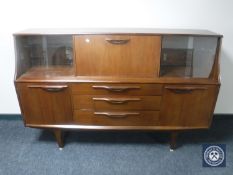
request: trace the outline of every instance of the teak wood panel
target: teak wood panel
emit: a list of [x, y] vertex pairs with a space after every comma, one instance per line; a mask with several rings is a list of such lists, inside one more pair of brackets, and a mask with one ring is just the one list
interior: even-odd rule
[[97, 112], [90, 110], [75, 110], [74, 115], [74, 121], [76, 124], [87, 125], [91, 125], [112, 126], [144, 126], [148, 125], [149, 126], [158, 125], [159, 119], [159, 111], [134, 111], [114, 112], [105, 111], [103, 112]]
[[159, 66], [161, 46], [161, 37], [159, 36], [122, 35], [121, 35], [76, 35], [75, 38], [75, 44], [76, 68], [76, 72], [78, 76], [107, 76], [140, 77], [157, 77], [159, 72]]
[[69, 89], [68, 87], [59, 85], [37, 84], [19, 83], [16, 84], [22, 109], [24, 118], [26, 124], [71, 124], [73, 115], [72, 107]]
[[87, 95], [75, 95], [73, 98], [74, 109], [92, 109], [96, 111], [111, 110], [109, 111], [136, 110], [159, 110], [160, 108], [161, 96], [110, 96], [105, 96], [97, 95], [99, 96]]
[[124, 84], [124, 83], [98, 83], [73, 83], [71, 86], [72, 94], [77, 95], [161, 95], [163, 90], [163, 85], [161, 84], [144, 84], [128, 83]]
[[219, 89], [219, 86], [195, 85], [197, 86], [173, 85], [165, 85], [164, 93], [161, 105], [161, 113], [160, 122], [161, 126], [184, 126], [189, 127], [187, 126], [194, 127], [209, 127], [211, 122], [212, 117]]

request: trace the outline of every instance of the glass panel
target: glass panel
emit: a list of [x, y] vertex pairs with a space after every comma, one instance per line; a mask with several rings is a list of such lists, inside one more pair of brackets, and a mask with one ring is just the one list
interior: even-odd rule
[[189, 77], [204, 78], [208, 78], [211, 72], [215, 57], [218, 38], [214, 37], [190, 36], [164, 36], [162, 43], [161, 59], [160, 68], [160, 77]]
[[26, 36], [16, 36], [16, 41], [17, 73], [17, 78], [23, 74], [30, 75], [35, 75], [42, 76], [40, 75], [52, 76], [74, 75], [73, 66], [73, 56], [72, 35], [46, 35], [48, 36], [36, 35], [30, 36], [24, 35]]

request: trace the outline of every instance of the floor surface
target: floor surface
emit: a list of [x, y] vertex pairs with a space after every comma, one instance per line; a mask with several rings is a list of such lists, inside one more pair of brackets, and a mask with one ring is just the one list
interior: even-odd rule
[[[0, 175], [28, 175], [57, 175], [61, 174], [70, 175], [112, 175], [116, 174], [123, 175], [160, 175], [168, 175], [172, 174], [187, 175], [209, 175], [233, 175], [233, 119], [221, 119], [215, 120], [210, 130], [189, 132], [181, 134], [178, 140], [179, 148], [173, 152], [170, 152], [168, 142], [169, 134], [160, 132], [124, 132], [78, 131], [68, 132], [66, 136], [66, 144], [62, 152], [58, 148], [51, 132], [37, 129], [25, 128], [22, 121], [18, 119], [11, 120], [2, 118], [0, 121]], [[202, 143], [219, 143], [226, 144], [227, 149], [226, 164], [226, 168], [206, 168], [202, 167]]]

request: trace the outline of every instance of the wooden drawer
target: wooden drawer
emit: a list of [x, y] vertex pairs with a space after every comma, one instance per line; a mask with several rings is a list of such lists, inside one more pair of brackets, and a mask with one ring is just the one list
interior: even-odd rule
[[71, 88], [72, 90], [72, 94], [81, 95], [160, 95], [162, 94], [163, 86], [162, 84], [123, 84], [105, 83], [82, 83], [78, 84], [72, 84]]
[[159, 36], [121, 35], [79, 35], [75, 37], [75, 50], [77, 70], [77, 75], [82, 76], [111, 76], [134, 77], [158, 77], [158, 69], [160, 57], [161, 43], [161, 37]]
[[159, 110], [160, 108], [161, 96], [107, 96], [95, 95], [97, 96], [89, 95], [74, 95], [73, 100], [74, 105], [74, 109], [92, 109], [96, 111], [109, 110], [111, 111], [116, 110]]
[[97, 112], [90, 110], [75, 110], [74, 113], [74, 122], [78, 124], [89, 125], [113, 126], [143, 126], [147, 125], [149, 126], [158, 125], [159, 119], [159, 111], [136, 111], [116, 112]]

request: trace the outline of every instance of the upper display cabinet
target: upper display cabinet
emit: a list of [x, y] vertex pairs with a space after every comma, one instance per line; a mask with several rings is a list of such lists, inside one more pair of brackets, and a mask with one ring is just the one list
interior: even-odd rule
[[190, 81], [190, 79], [209, 81], [218, 80], [219, 70], [219, 54], [222, 36], [212, 32], [204, 30], [194, 30], [140, 29], [111, 30], [87, 30], [83, 31], [79, 30], [70, 30], [66, 31], [52, 30], [30, 30], [26, 32], [14, 34], [16, 55], [16, 80], [21, 81], [28, 80], [32, 81], [37, 80], [61, 80], [70, 79], [79, 81], [96, 79], [101, 80], [112, 81], [112, 77], [120, 81], [124, 79], [140, 80], [154, 82], [164, 82], [172, 78], [178, 81]]
[[163, 36], [162, 41], [162, 46], [160, 66], [160, 77], [182, 77], [205, 78], [209, 78], [211, 73], [216, 56], [217, 52], [216, 53], [218, 42], [218, 37], [196, 36], [180, 36], [170, 35], [168, 36]]
[[55, 76], [70, 75], [74, 74], [73, 63], [74, 65], [73, 55], [73, 51], [72, 36], [70, 35], [20, 35], [15, 37], [16, 46], [17, 68], [17, 77], [18, 77], [24, 74], [26, 75], [41, 76], [41, 75], [48, 76]]

